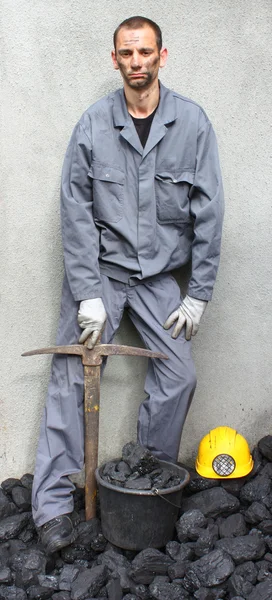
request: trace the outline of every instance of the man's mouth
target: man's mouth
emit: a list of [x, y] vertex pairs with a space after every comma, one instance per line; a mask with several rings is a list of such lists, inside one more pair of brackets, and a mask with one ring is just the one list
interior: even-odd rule
[[143, 77], [143, 76], [147, 74], [145, 73], [132, 73], [128, 75], [130, 76], [129, 77], [137, 78], [139, 77]]

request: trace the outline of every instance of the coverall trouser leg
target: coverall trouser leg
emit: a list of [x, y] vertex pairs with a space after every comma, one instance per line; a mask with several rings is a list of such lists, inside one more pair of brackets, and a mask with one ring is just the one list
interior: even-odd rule
[[[132, 287], [102, 275], [103, 291], [103, 300], [108, 317], [102, 339], [102, 343], [111, 343], [120, 323], [125, 306], [147, 349], [166, 353], [170, 359], [164, 361], [157, 359], [149, 360], [145, 386], [146, 397], [139, 409], [138, 430], [138, 441], [153, 452], [158, 458], [175, 462], [177, 458], [182, 428], [194, 393], [196, 382], [195, 372], [191, 354], [191, 344], [185, 340], [183, 331], [175, 341], [171, 336], [171, 330], [165, 331], [162, 326], [169, 314], [179, 306], [181, 300], [179, 287], [171, 275], [164, 274]], [[83, 369], [80, 357], [60, 355], [54, 355], [52, 362], [51, 374], [46, 405], [42, 419], [32, 494], [33, 518], [38, 527], [54, 517], [71, 512], [73, 508], [72, 493], [75, 488], [68, 475], [80, 472], [84, 463], [84, 416], [83, 393]], [[74, 301], [66, 278], [64, 279], [59, 327], [57, 337], [57, 345], [73, 344], [78, 342], [81, 331], [77, 323], [78, 302]]]

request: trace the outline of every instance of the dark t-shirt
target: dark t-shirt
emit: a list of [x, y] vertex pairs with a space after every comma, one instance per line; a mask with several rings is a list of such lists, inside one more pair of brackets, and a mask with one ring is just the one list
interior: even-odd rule
[[151, 114], [144, 118], [136, 118], [131, 115], [131, 117], [133, 121], [138, 134], [138, 135], [143, 147], [144, 147], [148, 138], [152, 122], [157, 109], [157, 106], [156, 108]]

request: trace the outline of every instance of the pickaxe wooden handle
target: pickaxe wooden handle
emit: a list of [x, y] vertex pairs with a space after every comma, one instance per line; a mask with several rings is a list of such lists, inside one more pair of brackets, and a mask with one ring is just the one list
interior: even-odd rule
[[106, 344], [96, 344], [93, 349], [89, 349], [86, 341], [84, 345], [80, 344], [61, 346], [54, 346], [30, 351], [22, 354], [22, 356], [29, 356], [41, 354], [62, 354], [77, 355], [82, 357], [82, 363], [84, 367], [84, 401], [85, 423], [85, 507], [86, 521], [96, 516], [96, 487], [95, 472], [98, 462], [99, 411], [100, 397], [100, 368], [103, 356], [122, 355], [135, 356], [139, 356], [162, 359], [168, 359], [168, 356], [162, 353], [154, 352], [141, 348], [120, 345]]

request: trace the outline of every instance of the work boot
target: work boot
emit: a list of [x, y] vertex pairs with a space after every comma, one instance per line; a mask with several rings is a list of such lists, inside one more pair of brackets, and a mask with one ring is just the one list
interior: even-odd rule
[[56, 517], [47, 522], [42, 526], [38, 530], [40, 540], [47, 554], [52, 554], [66, 546], [70, 545], [75, 539], [76, 535], [75, 526], [79, 524], [79, 518], [77, 513], [73, 512]]

